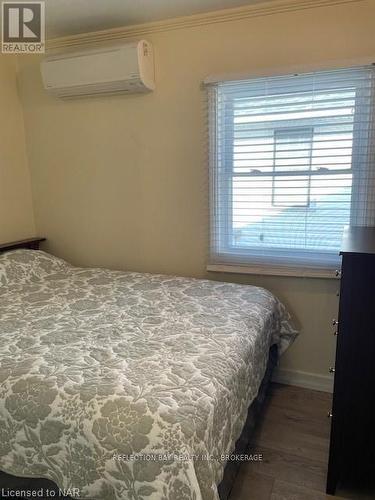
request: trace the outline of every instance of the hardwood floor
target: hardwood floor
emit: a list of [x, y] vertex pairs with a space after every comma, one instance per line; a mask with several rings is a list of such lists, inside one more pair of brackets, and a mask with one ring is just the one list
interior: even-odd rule
[[327, 413], [331, 408], [331, 394], [276, 384], [272, 384], [264, 415], [255, 435], [252, 451], [263, 454], [263, 462], [243, 462], [229, 500], [322, 500], [335, 499], [374, 500], [375, 496], [373, 492], [352, 491], [347, 488], [338, 490], [335, 497], [325, 494], [325, 487], [328, 456], [330, 424]]

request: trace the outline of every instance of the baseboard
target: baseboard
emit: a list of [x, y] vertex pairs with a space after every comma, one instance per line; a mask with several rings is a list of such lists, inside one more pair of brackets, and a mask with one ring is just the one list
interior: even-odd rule
[[311, 373], [306, 372], [289, 370], [285, 369], [276, 369], [273, 376], [273, 381], [278, 383], [295, 386], [301, 387], [314, 390], [332, 393], [333, 391], [333, 377]]

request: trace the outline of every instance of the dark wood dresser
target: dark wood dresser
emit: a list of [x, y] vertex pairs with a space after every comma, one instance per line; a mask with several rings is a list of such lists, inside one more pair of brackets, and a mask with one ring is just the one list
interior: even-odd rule
[[330, 414], [332, 422], [327, 487], [327, 494], [334, 494], [338, 484], [344, 480], [361, 487], [373, 483], [375, 476], [375, 308], [375, 228], [350, 227], [345, 230], [342, 248], [342, 268], [338, 274], [341, 278], [338, 320], [333, 322], [337, 339], [337, 345], [335, 366], [329, 370], [334, 373], [334, 383], [333, 406]]

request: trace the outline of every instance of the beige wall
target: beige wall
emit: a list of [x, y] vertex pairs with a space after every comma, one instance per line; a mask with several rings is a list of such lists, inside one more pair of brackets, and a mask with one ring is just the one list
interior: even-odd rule
[[7, 55], [0, 55], [0, 111], [1, 115], [0, 124], [0, 243], [7, 242], [31, 236], [35, 233], [31, 196], [30, 178], [26, 160], [24, 126], [22, 110], [17, 92], [16, 79], [16, 61], [14, 57]]
[[283, 368], [326, 376], [329, 365], [333, 363], [334, 343], [330, 323], [337, 313], [336, 280], [207, 274], [205, 270], [208, 241], [208, 195], [204, 93], [199, 85], [207, 75], [218, 73], [254, 73], [295, 66], [304, 68], [341, 66], [347, 60], [359, 61], [375, 56], [375, 38], [374, 33], [375, 1], [365, 0], [361, 2], [273, 15], [148, 35], [155, 47], [157, 88], [154, 93], [144, 96], [120, 96], [62, 102], [49, 97], [42, 91], [37, 58], [23, 57], [20, 78], [27, 133], [27, 145], [31, 170], [37, 228], [39, 233], [48, 237], [51, 250], [77, 264], [100, 266], [238, 281], [264, 286], [275, 292], [289, 307], [301, 329], [301, 336], [283, 359]]

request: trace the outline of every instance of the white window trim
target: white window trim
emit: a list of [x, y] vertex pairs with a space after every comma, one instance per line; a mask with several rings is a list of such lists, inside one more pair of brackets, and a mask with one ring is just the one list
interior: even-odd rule
[[255, 78], [279, 76], [313, 72], [328, 71], [332, 71], [336, 69], [375, 65], [375, 57], [357, 57], [359, 58], [354, 58], [331, 60], [326, 63], [315, 63], [295, 64], [285, 65], [278, 67], [264, 67], [247, 72], [214, 74], [208, 76], [201, 81], [203, 90], [207, 86], [221, 82], [240, 80], [246, 80]]
[[[265, 264], [233, 263], [220, 263], [220, 261], [207, 262], [206, 269], [209, 272], [241, 274], [263, 275], [308, 278], [331, 279], [337, 279], [336, 273], [341, 264], [341, 259], [338, 252], [338, 263], [330, 267], [323, 268], [304, 266], [306, 267], [294, 267], [290, 265]], [[279, 75], [286, 75], [296, 73], [303, 73], [311, 71], [320, 71], [340, 69], [347, 67], [371, 66], [375, 65], [373, 58], [366, 58], [359, 60], [347, 60], [345, 65], [339, 62], [328, 67], [312, 65], [301, 67], [295, 67], [283, 68], [279, 72], [271, 71], [261, 71], [249, 74], [234, 75], [225, 75], [210, 77], [206, 78], [203, 83], [204, 87], [221, 82], [270, 76]], [[209, 169], [211, 178], [212, 172], [212, 162], [216, 155], [215, 149], [216, 145], [212, 139], [210, 142], [210, 164]], [[210, 179], [211, 201], [217, 194], [213, 185], [212, 179]], [[215, 111], [215, 118], [211, 114], [210, 118], [212, 127], [212, 120], [217, 118]], [[355, 221], [350, 222], [355, 224]]]
[[209, 272], [236, 274], [262, 275], [291, 277], [308, 278], [333, 279], [337, 279], [336, 274], [336, 268], [320, 268], [304, 267], [306, 268], [287, 266], [277, 266], [271, 265], [267, 266], [237, 265], [212, 263], [206, 266], [206, 270]]

